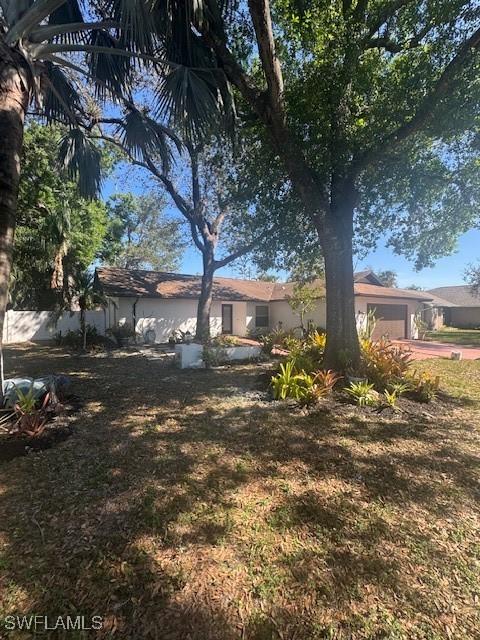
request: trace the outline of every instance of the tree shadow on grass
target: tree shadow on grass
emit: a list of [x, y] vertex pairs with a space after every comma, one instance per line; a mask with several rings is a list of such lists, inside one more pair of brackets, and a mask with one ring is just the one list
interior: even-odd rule
[[[299, 413], [276, 403], [245, 401], [240, 392], [261, 389], [262, 367], [244, 367], [191, 373], [162, 370], [143, 358], [65, 358], [60, 350], [17, 350], [7, 366], [19, 373], [33, 375], [53, 370], [71, 374], [77, 391], [85, 398], [85, 411], [77, 416], [75, 435], [55, 449], [11, 462], [0, 468], [4, 567], [4, 610], [22, 613], [103, 615], [106, 628], [97, 637], [116, 631], [120, 638], [265, 639], [296, 631], [298, 638], [314, 637], [305, 612], [292, 606], [315, 575], [318, 599], [347, 609], [352, 599], [360, 598], [365, 580], [391, 591], [404, 589], [402, 570], [382, 547], [395, 539], [395, 527], [386, 517], [371, 512], [364, 514], [365, 505], [381, 504], [396, 511], [413, 506], [433, 514], [455, 508], [455, 501], [445, 505], [443, 484], [434, 480], [441, 473], [448, 473], [462, 500], [474, 497], [475, 460], [452, 442], [438, 446], [438, 430], [429, 424], [416, 431], [398, 423], [385, 439], [386, 425], [363, 426], [333, 412]], [[267, 498], [252, 513], [258, 530], [245, 534], [237, 511], [260, 487]], [[277, 556], [270, 548], [283, 533], [307, 538], [309, 547], [289, 549]], [[296, 489], [294, 495], [278, 495], [283, 484], [291, 481], [317, 483], [317, 491]], [[330, 482], [343, 487], [341, 495], [325, 495], [319, 490]], [[280, 606], [283, 596], [294, 600], [288, 612]]]

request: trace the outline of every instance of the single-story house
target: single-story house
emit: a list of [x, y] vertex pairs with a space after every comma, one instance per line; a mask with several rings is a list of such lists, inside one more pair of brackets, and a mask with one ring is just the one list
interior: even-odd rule
[[461, 328], [480, 328], [480, 296], [476, 295], [469, 285], [460, 285], [458, 286], [447, 286], [434, 288], [427, 292], [431, 295], [433, 299], [432, 303], [436, 309], [436, 312], [439, 317], [436, 328], [440, 328], [441, 324]]
[[[108, 327], [127, 322], [134, 326], [137, 334], [145, 336], [147, 331], [155, 331], [155, 342], [164, 343], [175, 329], [195, 334], [197, 306], [201, 285], [201, 276], [185, 275], [163, 272], [102, 267], [95, 271], [96, 286], [108, 297], [107, 322]], [[288, 302], [294, 286], [293, 282], [279, 283], [220, 277], [214, 277], [213, 300], [211, 312], [211, 331], [214, 336], [222, 333], [245, 336], [279, 327], [286, 330], [298, 327], [300, 319], [293, 312]], [[371, 270], [355, 274], [355, 309], [360, 326], [370, 310], [374, 310], [377, 318], [374, 338], [387, 335], [391, 338], [417, 338], [415, 316], [424, 303], [432, 298], [424, 292], [385, 287]], [[318, 302], [313, 311], [306, 315], [306, 320], [320, 327], [326, 326], [326, 310], [324, 281], [318, 280], [312, 284], [318, 291]]]

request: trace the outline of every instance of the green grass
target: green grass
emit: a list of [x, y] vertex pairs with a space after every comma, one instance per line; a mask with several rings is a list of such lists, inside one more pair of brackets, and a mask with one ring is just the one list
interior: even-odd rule
[[470, 360], [455, 361], [444, 359], [434, 359], [423, 361], [415, 361], [413, 366], [418, 369], [429, 371], [441, 377], [441, 389], [453, 397], [464, 401], [467, 406], [476, 406], [480, 409], [480, 361]]
[[437, 331], [427, 332], [427, 338], [436, 342], [457, 344], [467, 346], [480, 346], [480, 330], [472, 329], [459, 329], [447, 327]]
[[[32, 375], [57, 370], [72, 375], [75, 392], [84, 398], [84, 409], [74, 417], [75, 433], [62, 444], [41, 453], [18, 458], [0, 466], [0, 616], [20, 614], [103, 616], [104, 628], [94, 638], [194, 640], [432, 640], [465, 640], [479, 637], [480, 513], [478, 494], [480, 463], [480, 362], [435, 359], [413, 365], [440, 376], [443, 394], [433, 404], [411, 406], [408, 413], [379, 413], [349, 405], [321, 405], [315, 410], [300, 409], [258, 397], [267, 377], [264, 365], [241, 365], [217, 370], [185, 372], [166, 370], [140, 356], [108, 358], [67, 356], [57, 348], [9, 349], [6, 364], [8, 373]], [[16, 640], [26, 637], [0, 628], [0, 637]], [[41, 636], [54, 639], [71, 636], [57, 632]]]

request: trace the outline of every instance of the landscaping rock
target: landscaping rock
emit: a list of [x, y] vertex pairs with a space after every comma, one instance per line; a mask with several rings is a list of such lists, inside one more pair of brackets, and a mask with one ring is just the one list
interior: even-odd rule
[[40, 403], [48, 392], [52, 395], [51, 401], [54, 403], [58, 401], [58, 396], [63, 396], [71, 384], [70, 377], [62, 375], [50, 375], [45, 377], [35, 378], [14, 378], [5, 380], [4, 387], [4, 392], [3, 407], [7, 409], [13, 409], [18, 401], [18, 391], [24, 394], [29, 393], [30, 389], [33, 389], [33, 394]]

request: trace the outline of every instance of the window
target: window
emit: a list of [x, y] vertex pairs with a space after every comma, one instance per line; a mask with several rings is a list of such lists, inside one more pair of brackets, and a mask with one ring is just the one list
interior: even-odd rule
[[269, 306], [256, 306], [255, 325], [256, 328], [268, 328], [269, 324]]

